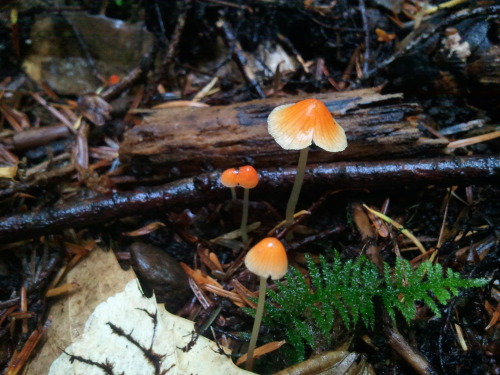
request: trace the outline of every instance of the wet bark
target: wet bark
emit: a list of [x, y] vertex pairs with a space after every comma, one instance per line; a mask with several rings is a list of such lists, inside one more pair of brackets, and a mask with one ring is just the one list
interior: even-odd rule
[[[288, 97], [259, 100], [226, 106], [199, 108], [190, 107], [147, 110], [141, 123], [125, 133], [120, 149], [120, 160], [125, 164], [130, 163], [138, 174], [157, 174], [167, 176], [191, 176], [214, 169], [247, 164], [254, 164], [262, 167], [295, 165], [300, 153], [282, 149], [267, 132], [266, 116], [277, 106], [298, 101], [304, 97]], [[402, 103], [402, 94], [381, 95], [374, 88], [331, 94], [318, 94], [313, 97], [323, 100], [341, 126], [346, 130], [349, 146], [343, 153], [331, 153], [313, 147], [309, 155], [309, 163], [320, 163], [338, 161], [386, 159], [407, 156], [432, 155], [440, 152], [447, 145], [447, 140], [425, 138], [413, 120], [421, 111], [421, 106], [411, 103]]]

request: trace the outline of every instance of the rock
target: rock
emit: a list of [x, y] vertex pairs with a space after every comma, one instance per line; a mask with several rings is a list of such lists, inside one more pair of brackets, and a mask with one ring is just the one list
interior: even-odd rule
[[187, 276], [175, 258], [163, 251], [158, 247], [138, 242], [131, 244], [130, 250], [132, 263], [133, 268], [142, 284], [148, 289], [154, 292], [158, 303], [165, 303], [167, 310], [174, 312], [181, 308], [191, 295], [192, 293], [189, 285]]
[[[30, 77], [39, 83], [46, 82], [53, 90], [62, 95], [79, 95], [96, 91], [103, 83], [97, 78], [96, 72], [105, 80], [111, 75], [122, 77], [139, 64], [141, 56], [150, 50], [153, 43], [153, 35], [144, 28], [142, 24], [130, 24], [122, 21], [101, 16], [95, 16], [79, 13], [65, 13], [61, 15], [40, 18], [33, 25], [30, 36], [32, 46], [27, 56], [23, 62], [23, 68]], [[91, 66], [84, 50], [76, 35], [75, 30], [80, 37], [96, 67]]]

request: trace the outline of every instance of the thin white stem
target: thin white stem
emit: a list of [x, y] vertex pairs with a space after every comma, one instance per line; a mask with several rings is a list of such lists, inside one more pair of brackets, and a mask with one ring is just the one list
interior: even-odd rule
[[235, 201], [237, 198], [236, 194], [236, 190], [235, 187], [230, 187], [231, 195], [233, 201]]
[[308, 148], [306, 147], [300, 151], [299, 159], [297, 169], [296, 176], [292, 190], [289, 199], [286, 210], [286, 227], [290, 227], [293, 223], [293, 219], [296, 207], [300, 193], [305, 173], [307, 163], [308, 153]]
[[263, 315], [265, 298], [267, 283], [267, 278], [261, 277], [260, 276], [259, 298], [253, 327], [250, 341], [247, 353], [246, 370], [251, 371], [253, 367], [253, 363], [254, 359], [253, 356], [262, 320]]
[[243, 207], [241, 224], [240, 228], [242, 241], [244, 245], [248, 242], [247, 227], [248, 217], [249, 195], [249, 189], [245, 188], [244, 190], [244, 194]]

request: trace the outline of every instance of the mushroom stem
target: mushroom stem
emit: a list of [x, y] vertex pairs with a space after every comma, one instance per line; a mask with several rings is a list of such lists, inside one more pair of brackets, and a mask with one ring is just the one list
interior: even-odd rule
[[300, 150], [299, 158], [295, 180], [288, 202], [286, 209], [286, 227], [290, 227], [293, 223], [294, 214], [300, 193], [305, 173], [308, 155], [308, 147]]
[[246, 370], [251, 371], [253, 367], [253, 356], [262, 320], [263, 315], [265, 298], [267, 283], [267, 278], [263, 277], [260, 277], [259, 298], [253, 327], [250, 341], [247, 353]]
[[235, 187], [230, 187], [231, 195], [233, 201], [235, 201], [237, 198], [236, 194], [236, 190]]
[[242, 241], [244, 245], [246, 244], [248, 240], [247, 229], [248, 216], [249, 196], [249, 189], [245, 188], [244, 191], [243, 207], [241, 224], [240, 228]]

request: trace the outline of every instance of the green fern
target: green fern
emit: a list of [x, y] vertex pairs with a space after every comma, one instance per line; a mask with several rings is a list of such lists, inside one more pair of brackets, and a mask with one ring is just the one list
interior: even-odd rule
[[373, 330], [375, 322], [375, 313], [374, 298], [379, 297], [393, 321], [398, 310], [408, 323], [412, 320], [416, 312], [415, 301], [422, 301], [427, 304], [437, 317], [441, 315], [437, 304], [445, 304], [452, 296], [458, 294], [458, 288], [478, 287], [487, 283], [487, 279], [460, 279], [460, 274], [448, 269], [444, 278], [442, 266], [425, 261], [414, 271], [408, 261], [398, 257], [392, 271], [388, 264], [384, 264], [384, 278], [380, 277], [375, 266], [364, 257], [342, 263], [339, 255], [335, 253], [333, 263], [329, 264], [324, 257], [320, 257], [319, 267], [307, 257], [311, 286], [309, 287], [304, 276], [292, 268], [285, 282], [276, 283], [277, 291], [268, 290], [269, 299], [266, 305], [266, 323], [271, 327], [284, 329], [287, 341], [294, 349], [290, 355], [295, 363], [304, 360], [306, 345], [315, 350], [318, 341], [329, 343], [334, 333], [334, 324], [339, 316], [347, 329], [353, 329], [360, 319], [365, 327]]

